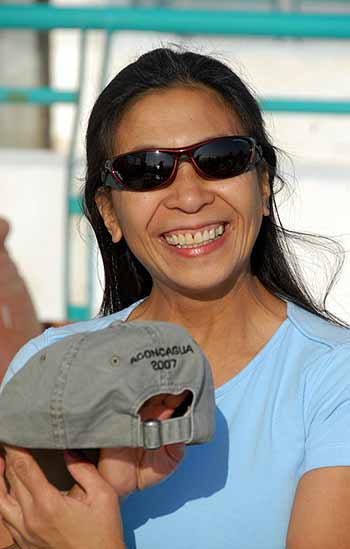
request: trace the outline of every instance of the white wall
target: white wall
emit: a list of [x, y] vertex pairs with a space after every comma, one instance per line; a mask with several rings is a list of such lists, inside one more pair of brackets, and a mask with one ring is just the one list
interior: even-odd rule
[[[9, 244], [27, 278], [41, 317], [55, 319], [62, 318], [62, 282], [64, 159], [71, 123], [72, 107], [57, 106], [53, 110], [53, 135], [57, 152], [32, 152], [0, 151], [0, 215], [6, 215], [13, 223], [13, 231]], [[338, 116], [287, 114], [266, 114], [266, 122], [277, 145], [289, 152], [294, 166], [288, 161], [284, 163], [284, 171], [296, 190], [290, 199], [282, 198], [281, 215], [288, 228], [334, 236], [350, 251], [350, 220], [349, 215], [350, 193], [350, 116]], [[261, 96], [350, 99], [350, 41], [319, 41], [252, 39], [198, 37], [185, 42], [201, 52], [214, 54], [231, 64], [238, 72]], [[167, 42], [185, 43], [182, 37], [122, 32], [115, 37], [109, 72], [110, 76], [143, 51]], [[77, 33], [73, 31], [56, 31], [53, 35], [53, 85], [69, 88], [76, 83]], [[83, 139], [88, 113], [98, 90], [98, 70], [102, 48], [103, 33], [91, 33], [84, 103], [80, 124], [80, 151], [82, 151]], [[348, 255], [342, 277], [332, 293], [329, 305], [332, 311], [350, 321], [350, 263]], [[322, 277], [322, 268], [317, 275], [311, 263], [319, 263], [318, 257], [299, 252], [304, 259], [310, 283], [318, 291]]]

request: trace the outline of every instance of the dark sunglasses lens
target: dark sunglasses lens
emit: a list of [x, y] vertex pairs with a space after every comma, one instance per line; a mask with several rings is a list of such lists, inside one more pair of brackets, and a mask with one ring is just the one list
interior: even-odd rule
[[154, 151], [146, 151], [127, 154], [116, 159], [113, 164], [113, 169], [117, 175], [127, 188], [134, 190], [148, 190], [162, 185], [168, 180], [172, 173], [174, 165], [174, 159], [170, 154]]
[[243, 174], [249, 162], [251, 155], [251, 142], [247, 140], [243, 139], [229, 137], [225, 137], [205, 144], [196, 150], [193, 156], [197, 165], [208, 177], [219, 178], [225, 178], [232, 177]]

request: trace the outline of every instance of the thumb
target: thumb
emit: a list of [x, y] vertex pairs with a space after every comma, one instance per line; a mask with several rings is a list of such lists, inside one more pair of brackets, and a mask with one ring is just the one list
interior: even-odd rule
[[[90, 462], [80, 456], [78, 451], [68, 450], [64, 451], [64, 459], [68, 470], [71, 475], [87, 495], [96, 497], [99, 492], [110, 492], [114, 496], [113, 490], [100, 474], [95, 466]], [[76, 499], [81, 499], [81, 492], [74, 490], [69, 494]]]
[[0, 450], [0, 493], [1, 495], [5, 495], [7, 493], [7, 489], [5, 479], [5, 459], [3, 455], [2, 454], [2, 450]]
[[0, 248], [4, 247], [4, 244], [10, 229], [10, 226], [7, 220], [3, 218], [0, 218]]

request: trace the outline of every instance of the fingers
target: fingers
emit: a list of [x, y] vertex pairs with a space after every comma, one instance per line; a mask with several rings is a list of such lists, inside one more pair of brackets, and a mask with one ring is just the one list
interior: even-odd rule
[[187, 390], [178, 395], [168, 394], [163, 394], [153, 397], [145, 402], [139, 411], [139, 414], [142, 420], [153, 419], [164, 420], [170, 418], [178, 406], [188, 398], [191, 392]]
[[9, 463], [6, 469], [6, 476], [8, 481], [10, 485], [11, 494], [22, 507], [28, 508], [33, 505], [33, 498], [30, 492], [23, 483], [19, 475], [21, 475], [23, 466], [21, 462], [16, 463], [15, 465]]
[[7, 476], [21, 507], [25, 507], [29, 505], [34, 501], [34, 505], [37, 501], [42, 501], [45, 497], [50, 498], [55, 497], [59, 492], [47, 480], [44, 474], [35, 460], [32, 456], [29, 451], [14, 447], [5, 446], [6, 454]]
[[84, 502], [82, 501], [86, 500], [86, 494], [84, 490], [76, 483], [72, 487], [69, 491], [67, 495], [77, 501]]
[[[76, 454], [72, 451], [64, 451], [64, 457], [67, 468], [74, 479], [84, 491], [90, 500], [99, 495], [108, 495], [114, 497], [114, 493], [112, 488], [102, 477], [95, 466], [91, 463], [82, 459], [78, 454]], [[68, 494], [75, 499], [82, 500], [82, 492], [75, 488]]]
[[181, 405], [191, 394], [191, 392], [187, 390], [186, 390], [181, 393], [182, 394], [176, 395], [170, 394], [166, 395], [166, 397], [164, 401], [165, 406], [168, 408], [172, 409], [173, 411]]
[[[6, 497], [0, 496], [0, 524], [1, 534], [5, 537], [6, 532], [5, 527], [16, 540], [17, 532], [23, 528], [23, 516], [20, 508], [18, 504], [9, 496]], [[3, 527], [1, 524], [2, 521]]]
[[2, 449], [0, 449], [0, 493], [1, 495], [5, 495], [7, 493], [7, 489], [5, 479], [5, 458]]
[[14, 532], [15, 533], [11, 526], [4, 523], [0, 517], [0, 547], [5, 548], [10, 547], [13, 545], [14, 541], [14, 537], [12, 532]]
[[[12, 528], [16, 525], [18, 527], [22, 522], [22, 514], [18, 504], [13, 497], [8, 494], [5, 479], [5, 458], [0, 454], [0, 540], [4, 543], [8, 541], [9, 546], [12, 542], [10, 534], [14, 537], [17, 531]], [[7, 531], [11, 532], [10, 533], [9, 535]]]

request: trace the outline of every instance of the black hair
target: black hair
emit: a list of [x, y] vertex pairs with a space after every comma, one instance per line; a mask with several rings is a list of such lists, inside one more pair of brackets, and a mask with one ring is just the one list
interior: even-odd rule
[[[259, 105], [253, 94], [237, 75], [227, 66], [215, 58], [188, 51], [184, 51], [168, 48], [158, 48], [143, 55], [123, 69], [106, 87], [97, 99], [90, 115], [86, 137], [87, 169], [84, 193], [84, 211], [95, 233], [103, 260], [105, 281], [103, 300], [100, 311], [103, 315], [115, 312], [150, 294], [152, 286], [151, 276], [130, 250], [124, 238], [118, 243], [113, 243], [96, 206], [95, 199], [96, 193], [101, 184], [101, 168], [106, 160], [113, 155], [113, 142], [119, 119], [132, 101], [154, 90], [161, 90], [176, 86], [206, 87], [217, 92], [240, 119], [242, 126], [249, 136], [255, 137], [263, 149], [265, 164], [268, 170], [271, 191], [270, 200], [270, 215], [263, 217], [262, 224], [251, 254], [251, 271], [271, 293], [285, 300], [290, 301], [309, 311], [338, 325], [348, 326], [325, 308], [326, 299], [342, 266], [341, 246], [328, 238], [306, 234], [288, 230], [283, 227], [277, 209], [275, 196], [286, 184], [278, 173], [277, 160], [277, 148], [273, 146], [267, 133]], [[335, 252], [338, 262], [336, 274], [331, 277], [324, 296], [318, 301], [307, 287], [293, 247], [294, 242], [314, 244]]]

